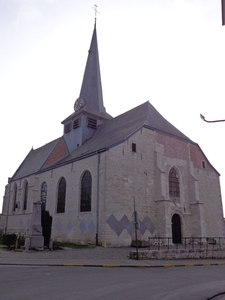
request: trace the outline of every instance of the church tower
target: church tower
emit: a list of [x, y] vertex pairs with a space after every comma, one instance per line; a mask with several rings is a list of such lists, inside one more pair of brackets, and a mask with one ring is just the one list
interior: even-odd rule
[[82, 145], [93, 136], [99, 126], [104, 122], [112, 118], [106, 111], [103, 103], [103, 99], [101, 79], [99, 59], [97, 38], [96, 25], [96, 19], [95, 21], [94, 28], [89, 51], [82, 83], [79, 97], [77, 99], [74, 104], [74, 111], [76, 111], [62, 122], [64, 126], [64, 137], [68, 148], [70, 152], [74, 150], [78, 147]]

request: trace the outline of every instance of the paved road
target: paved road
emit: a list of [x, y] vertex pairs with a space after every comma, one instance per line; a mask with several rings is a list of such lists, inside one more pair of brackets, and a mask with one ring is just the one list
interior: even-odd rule
[[118, 299], [128, 299], [157, 300], [161, 299], [186, 300], [205, 300], [215, 295], [216, 290], [225, 285], [225, 267], [216, 266], [202, 267], [157, 268], [132, 268], [128, 267], [118, 268], [102, 268], [94, 267], [90, 268], [80, 267], [64, 267], [52, 266], [48, 267], [34, 266], [0, 266], [0, 300], [12, 300], [25, 299], [39, 300], [52, 299], [56, 300], [66, 299], [70, 300], [75, 299], [105, 299], [109, 300]]
[[[77, 250], [41, 251], [19, 252], [0, 250], [0, 300], [27, 299], [69, 299], [118, 299], [183, 300], [204, 300], [209, 299], [214, 296], [225, 292], [225, 260], [180, 260], [176, 261], [142, 260], [136, 261], [128, 258], [128, 254], [131, 248], [104, 248], [98, 247], [93, 249]], [[90, 267], [78, 267], [78, 265], [88, 266]]]

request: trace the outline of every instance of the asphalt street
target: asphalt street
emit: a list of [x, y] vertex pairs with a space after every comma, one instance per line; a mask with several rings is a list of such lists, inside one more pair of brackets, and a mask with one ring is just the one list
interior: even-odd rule
[[145, 260], [132, 260], [127, 257], [131, 248], [104, 248], [98, 247], [93, 249], [73, 250], [69, 249], [54, 251], [31, 251], [27, 252], [23, 251], [18, 252], [12, 251], [0, 250], [0, 300], [27, 299], [106, 299], [145, 299], [156, 300], [160, 299], [167, 300], [175, 299], [178, 300], [225, 299], [225, 260], [179, 260], [173, 261]]

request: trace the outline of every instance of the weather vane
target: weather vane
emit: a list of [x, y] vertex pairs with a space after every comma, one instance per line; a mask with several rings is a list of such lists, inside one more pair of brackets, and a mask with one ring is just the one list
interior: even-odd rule
[[99, 11], [98, 13], [97, 6], [95, 3], [93, 8], [92, 6], [93, 10], [94, 8], [95, 14], [95, 21], [97, 17], [97, 13], [101, 14], [100, 13]]

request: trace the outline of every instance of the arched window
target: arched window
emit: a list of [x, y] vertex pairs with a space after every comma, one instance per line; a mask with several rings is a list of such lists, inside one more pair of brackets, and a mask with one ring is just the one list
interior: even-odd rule
[[44, 211], [46, 207], [47, 193], [47, 185], [45, 181], [42, 185], [41, 190], [41, 195], [40, 199], [41, 203], [41, 207], [42, 211]]
[[13, 194], [13, 210], [14, 212], [17, 207], [17, 184], [14, 185]]
[[28, 193], [28, 183], [29, 182], [25, 181], [24, 186], [24, 192], [23, 207], [24, 212], [27, 208]]
[[81, 192], [80, 207], [80, 211], [83, 212], [91, 211], [91, 200], [92, 186], [92, 182], [91, 173], [88, 171], [86, 171], [83, 175], [81, 182]]
[[180, 197], [179, 179], [179, 178], [178, 174], [175, 168], [172, 168], [169, 173], [169, 195], [173, 197]]
[[64, 177], [60, 180], [58, 187], [58, 191], [57, 208], [57, 213], [63, 213], [65, 212], [65, 208], [66, 192], [66, 181]]

